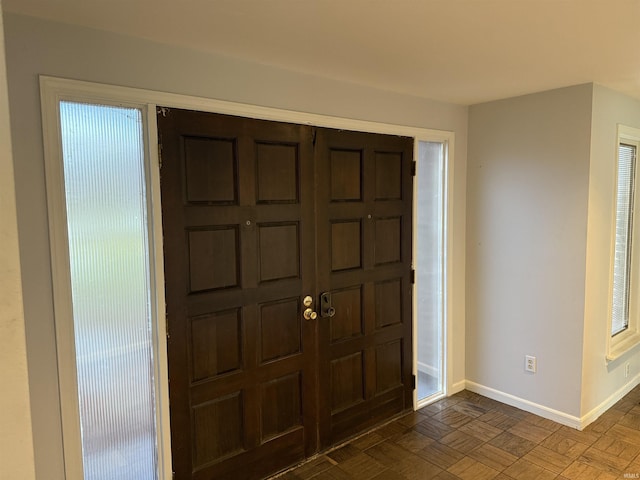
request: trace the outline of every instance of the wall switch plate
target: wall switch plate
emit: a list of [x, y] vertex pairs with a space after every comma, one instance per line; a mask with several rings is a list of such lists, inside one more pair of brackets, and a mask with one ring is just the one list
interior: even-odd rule
[[525, 358], [525, 371], [532, 373], [536, 373], [537, 369], [537, 360], [535, 356], [526, 355]]

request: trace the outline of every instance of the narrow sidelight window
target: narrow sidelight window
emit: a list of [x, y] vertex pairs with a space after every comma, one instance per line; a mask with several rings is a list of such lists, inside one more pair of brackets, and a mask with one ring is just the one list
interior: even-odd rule
[[445, 225], [444, 221], [445, 181], [445, 143], [419, 141], [416, 180], [415, 252], [414, 263], [416, 274], [415, 294], [416, 298], [417, 372], [417, 397], [418, 405], [422, 405], [428, 398], [441, 393], [444, 387], [443, 380], [444, 287], [444, 257]]
[[139, 109], [77, 103], [62, 101], [60, 112], [74, 332], [84, 478], [88, 480], [127, 479], [148, 480], [157, 479], [157, 459], [152, 346], [152, 323], [144, 143], [142, 113]]
[[614, 259], [612, 315], [611, 328], [611, 336], [616, 335], [626, 330], [629, 326], [629, 300], [630, 296], [633, 220], [633, 211], [635, 191], [636, 146], [620, 142], [618, 149], [618, 166], [616, 204], [615, 249]]

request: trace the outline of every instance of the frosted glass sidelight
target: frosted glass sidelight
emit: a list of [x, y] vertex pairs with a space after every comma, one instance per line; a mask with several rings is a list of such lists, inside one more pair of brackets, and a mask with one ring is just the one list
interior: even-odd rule
[[416, 174], [417, 189], [415, 266], [416, 274], [417, 328], [417, 399], [420, 401], [441, 392], [443, 387], [442, 377], [443, 303], [444, 288], [443, 284], [444, 234], [444, 143], [420, 141], [418, 145], [418, 156]]
[[71, 278], [71, 282], [84, 473], [85, 480], [149, 480], [157, 478], [157, 459], [152, 344], [149, 255], [142, 113], [138, 109], [67, 102], [60, 102], [60, 110]]

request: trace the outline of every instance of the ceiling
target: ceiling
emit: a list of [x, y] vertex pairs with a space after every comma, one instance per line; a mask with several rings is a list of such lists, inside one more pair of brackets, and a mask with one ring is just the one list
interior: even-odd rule
[[581, 83], [594, 82], [640, 99], [640, 0], [2, 0], [3, 10], [145, 38], [150, 40], [204, 50], [326, 77], [432, 99], [466, 105]]

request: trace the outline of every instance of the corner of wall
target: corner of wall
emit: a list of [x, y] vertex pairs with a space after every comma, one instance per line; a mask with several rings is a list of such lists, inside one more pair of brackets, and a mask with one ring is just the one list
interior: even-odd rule
[[[579, 425], [584, 321], [584, 288], [592, 92], [591, 83], [470, 106], [467, 198], [466, 369], [467, 388], [474, 388], [528, 405], [564, 418], [570, 424]], [[538, 360], [538, 373], [532, 376], [524, 371], [524, 355], [535, 355]]]
[[[590, 141], [588, 209], [585, 290], [585, 302], [582, 362], [581, 415], [586, 423], [594, 420], [635, 386], [639, 380], [637, 376], [640, 371], [640, 351], [636, 349], [611, 362], [606, 361], [607, 337], [609, 333], [609, 301], [613, 229], [615, 225], [615, 198], [617, 134], [617, 124], [640, 128], [640, 101], [596, 84], [592, 84], [592, 107]], [[634, 378], [630, 382], [624, 373], [627, 363]]]
[[6, 478], [35, 479], [35, 473], [32, 426], [31, 419], [24, 317], [16, 210], [14, 169], [11, 144], [4, 34], [0, 4], [0, 206], [0, 270], [2, 274], [0, 281], [0, 364], [11, 368], [3, 368], [2, 379], [3, 393], [0, 397], [0, 452], [2, 452], [2, 471]]

